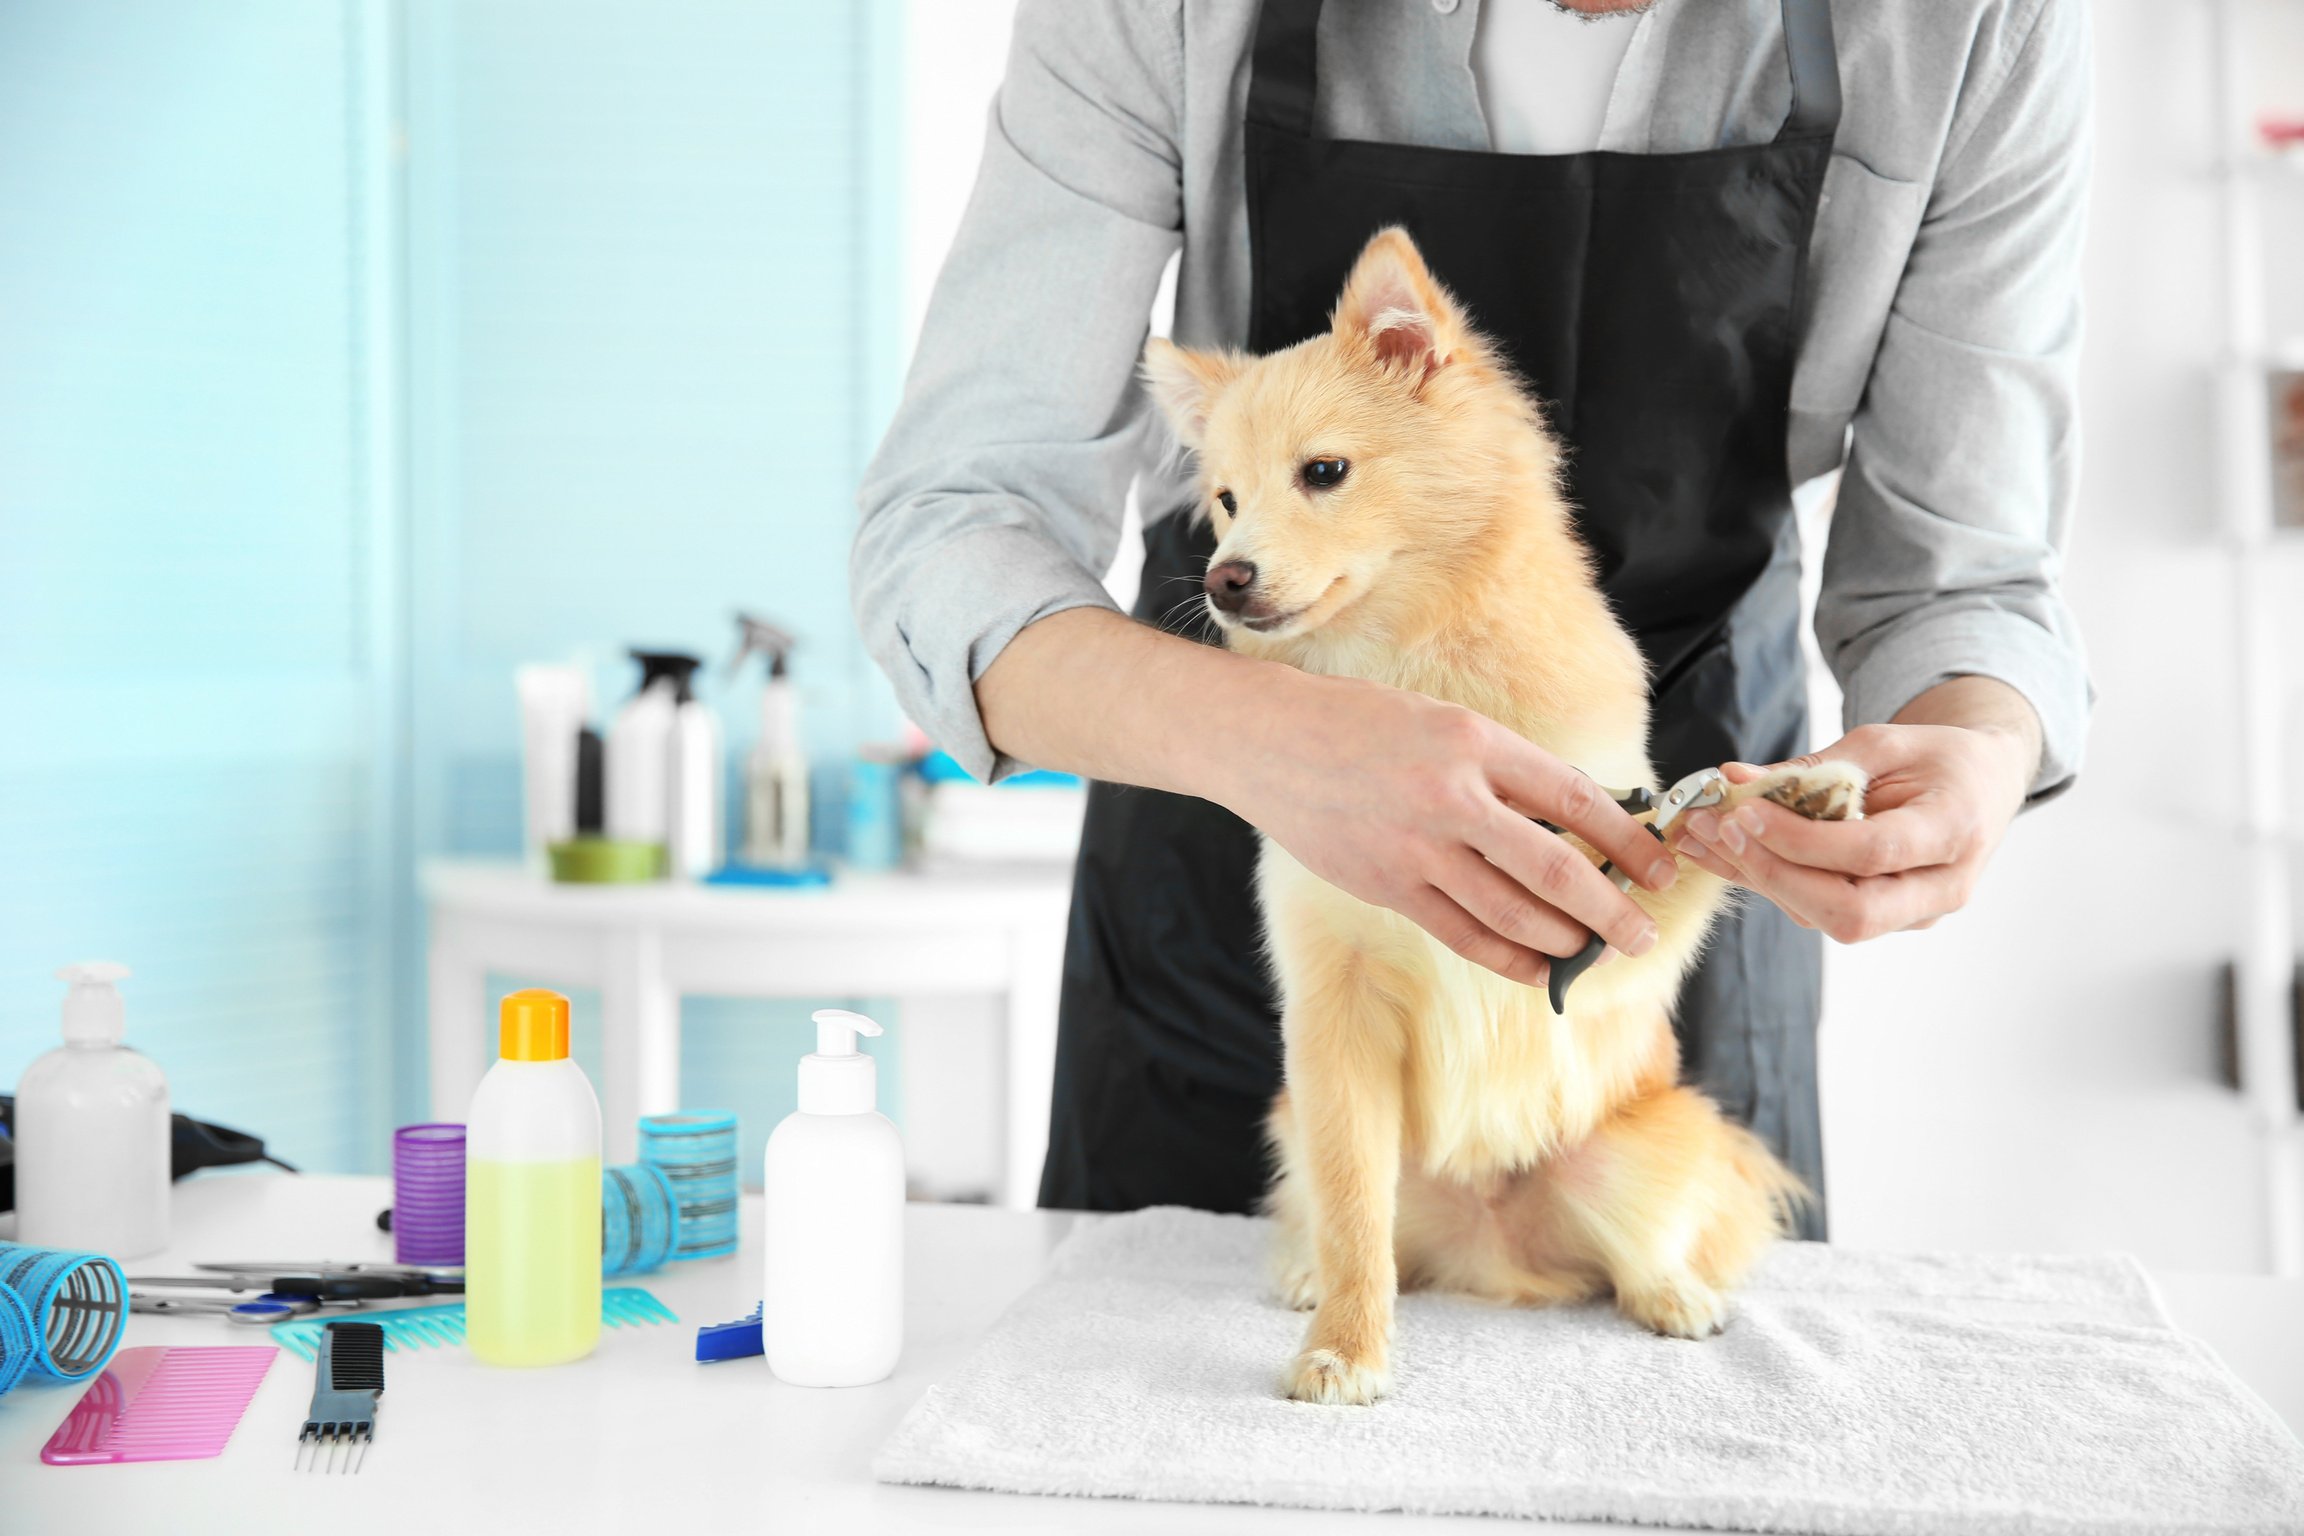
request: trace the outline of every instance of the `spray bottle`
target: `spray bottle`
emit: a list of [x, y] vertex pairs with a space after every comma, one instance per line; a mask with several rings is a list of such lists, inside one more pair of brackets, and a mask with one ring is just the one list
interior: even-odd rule
[[663, 844], [670, 874], [680, 878], [699, 878], [719, 866], [725, 799], [719, 726], [708, 708], [693, 696], [693, 679], [700, 661], [682, 653], [632, 651], [642, 670], [641, 688], [619, 713], [607, 741], [605, 784], [607, 832], [612, 840]]
[[17, 1236], [25, 1245], [97, 1252], [125, 1260], [156, 1252], [168, 1245], [171, 1160], [171, 1116], [166, 1078], [157, 1064], [122, 1043], [125, 1007], [115, 984], [130, 974], [124, 965], [96, 962], [65, 966], [55, 976], [71, 986], [62, 1007], [63, 1046], [34, 1059], [17, 1084], [14, 1121]]
[[810, 837], [809, 765], [800, 741], [798, 697], [787, 671], [796, 639], [773, 624], [739, 612], [740, 644], [731, 673], [756, 651], [767, 658], [768, 672], [761, 699], [760, 731], [745, 763], [746, 826], [743, 859], [748, 865], [792, 870], [808, 864]]
[[773, 1374], [793, 1386], [863, 1386], [891, 1375], [902, 1347], [904, 1159], [896, 1127], [875, 1109], [876, 1073], [873, 1058], [856, 1050], [856, 1036], [882, 1033], [873, 1020], [845, 1010], [825, 1009], [811, 1015], [818, 1027], [818, 1050], [800, 1061], [798, 1110], [776, 1126], [765, 1152], [765, 1268], [761, 1318], [763, 1350]]
[[466, 1132], [465, 1279], [468, 1346], [475, 1358], [493, 1365], [542, 1366], [576, 1360], [592, 1352], [601, 1326], [602, 1215], [601, 1126], [598, 1102], [583, 1071], [569, 1057], [569, 1004], [559, 993], [534, 988], [506, 995], [500, 1006], [500, 1058], [485, 1075], [471, 1102]]

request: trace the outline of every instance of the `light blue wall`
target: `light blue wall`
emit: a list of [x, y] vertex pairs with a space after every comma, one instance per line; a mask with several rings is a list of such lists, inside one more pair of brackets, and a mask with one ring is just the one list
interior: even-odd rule
[[166, 1064], [179, 1106], [260, 1131], [288, 1158], [328, 1167], [359, 1161], [383, 1114], [381, 1062], [394, 985], [389, 875], [374, 831], [391, 817], [390, 744], [375, 704], [396, 663], [378, 647], [393, 631], [370, 603], [379, 531], [364, 460], [362, 318], [360, 66], [342, 9], [314, 4], [199, 6], [19, 0], [0, 7], [0, 820], [0, 1084], [56, 1039], [57, 964], [96, 956], [127, 961], [131, 1039]]
[[[420, 1], [409, 9], [410, 492], [415, 554], [417, 837], [426, 850], [508, 854], [517, 848], [519, 779], [512, 669], [523, 661], [591, 658], [607, 710], [631, 691], [625, 645], [688, 649], [713, 664], [700, 692], [719, 707], [735, 752], [755, 735], [758, 663], [735, 685], [724, 680], [738, 607], [773, 616], [803, 638], [797, 662], [809, 747], [827, 766], [899, 724], [885, 687], [855, 638], [845, 595], [854, 485], [893, 399], [898, 266], [892, 233], [893, 7], [688, 0], [672, 7], [559, 0]], [[769, 1127], [792, 1107], [794, 1063], [812, 1045], [807, 1009], [841, 999], [785, 1004], [694, 999], [684, 1008], [684, 1103], [740, 1111], [751, 1170]], [[595, 999], [578, 997], [579, 1059], [597, 1041]], [[413, 1058], [403, 1061], [403, 1112], [422, 1111]], [[894, 1100], [892, 1040], [880, 1047]]]
[[[378, 1167], [388, 1125], [423, 1114], [421, 923], [411, 872], [423, 855], [511, 852], [519, 834], [513, 666], [589, 655], [611, 706], [629, 686], [615, 659], [629, 642], [688, 648], [724, 662], [740, 605], [798, 630], [810, 747], [827, 769], [899, 723], [845, 613], [852, 488], [898, 383], [894, 7], [693, 0], [136, 4], [14, 0], [0, 10], [0, 714], [0, 1084], [53, 1036], [55, 964], [100, 953], [132, 964], [131, 1028], [170, 1071], [180, 1108], [246, 1125], [315, 1167]], [[806, 1006], [697, 1002], [686, 1011], [686, 1099], [741, 1109], [755, 1144], [786, 1107]], [[735, 750], [751, 736], [757, 685], [713, 675]]]

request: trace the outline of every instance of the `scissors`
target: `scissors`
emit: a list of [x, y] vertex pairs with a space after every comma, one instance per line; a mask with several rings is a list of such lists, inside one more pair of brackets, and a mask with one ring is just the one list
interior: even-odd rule
[[133, 1313], [221, 1315], [234, 1324], [266, 1326], [321, 1309], [321, 1302], [309, 1297], [264, 1295], [248, 1301], [235, 1301], [220, 1297], [184, 1296], [161, 1296], [131, 1288], [130, 1309]]
[[[1647, 828], [1660, 842], [1666, 841], [1669, 828], [1682, 814], [1723, 803], [1730, 785], [1718, 768], [1706, 768], [1681, 779], [1660, 796], [1642, 787], [1627, 791], [1605, 790], [1623, 811], [1633, 814], [1655, 812]], [[1606, 942], [1595, 933], [1577, 955], [1551, 961], [1548, 991], [1550, 1004], [1555, 1014], [1564, 1014], [1567, 993], [1571, 984], [1598, 961]], [[1620, 890], [1629, 892], [1635, 882], [1611, 862], [1604, 862], [1598, 867]]]
[[463, 1270], [459, 1267], [434, 1267], [375, 1262], [322, 1261], [261, 1261], [206, 1263], [193, 1266], [206, 1273], [199, 1277], [161, 1282], [235, 1291], [257, 1290], [329, 1301], [348, 1301], [463, 1293]]

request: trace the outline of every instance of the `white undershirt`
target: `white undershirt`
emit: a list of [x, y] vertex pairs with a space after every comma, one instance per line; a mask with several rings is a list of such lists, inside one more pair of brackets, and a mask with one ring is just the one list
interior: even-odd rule
[[1489, 129], [1491, 150], [1499, 153], [1548, 155], [1582, 153], [1597, 149], [1616, 75], [1639, 22], [1638, 11], [1591, 18], [1566, 12], [1550, 0], [1481, 0], [1471, 63]]

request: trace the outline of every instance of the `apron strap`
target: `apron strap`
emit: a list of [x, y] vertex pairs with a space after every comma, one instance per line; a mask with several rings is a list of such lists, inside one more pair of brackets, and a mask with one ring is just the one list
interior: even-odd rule
[[1777, 141], [1812, 136], [1832, 136], [1841, 117], [1842, 99], [1829, 0], [1783, 0], [1782, 13], [1787, 61], [1791, 82], [1791, 105]]
[[1313, 132], [1313, 111], [1316, 86], [1316, 31], [1322, 0], [1263, 0], [1258, 17], [1246, 120], [1308, 138]]
[[[1322, 0], [1262, 0], [1255, 35], [1246, 119], [1302, 137], [1312, 136], [1317, 82], [1316, 35]], [[1781, 140], [1833, 133], [1839, 123], [1842, 101], [1829, 0], [1782, 0], [1782, 21], [1793, 102], [1777, 137]]]

